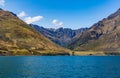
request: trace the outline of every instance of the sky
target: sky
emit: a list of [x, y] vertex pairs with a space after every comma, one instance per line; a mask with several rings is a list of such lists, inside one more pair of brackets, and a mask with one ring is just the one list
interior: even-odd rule
[[109, 15], [113, 13], [118, 9], [120, 8], [120, 0], [0, 0], [0, 8], [10, 11], [11, 11], [19, 16], [18, 17], [27, 23], [30, 24], [30, 23], [40, 25], [38, 26], [42, 26], [46, 28], [60, 28], [60, 27], [76, 29], [81, 28], [89, 27], [93, 25], [95, 23], [101, 20]]

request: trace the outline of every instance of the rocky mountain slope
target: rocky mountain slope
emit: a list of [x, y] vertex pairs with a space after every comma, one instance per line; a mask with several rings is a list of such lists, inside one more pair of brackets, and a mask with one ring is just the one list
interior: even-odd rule
[[79, 35], [79, 37], [76, 37], [78, 38], [74, 40], [68, 47], [71, 49], [79, 51], [98, 51], [113, 52], [119, 52], [120, 50], [120, 9], [118, 9], [117, 12], [114, 13], [95, 24], [88, 30], [82, 34]]
[[61, 47], [55, 44], [41, 34], [39, 33], [34, 29], [25, 23], [17, 17], [14, 13], [0, 9], [0, 55], [57, 55], [62, 54], [60, 55], [68, 54], [68, 50]]
[[75, 30], [74, 30], [67, 28], [61, 28], [55, 29], [49, 28], [39, 27], [41, 26], [31, 24], [30, 26], [31, 26], [41, 33], [55, 43], [61, 46], [66, 47], [72, 40], [76, 35], [82, 33], [87, 30], [87, 28], [83, 28]]

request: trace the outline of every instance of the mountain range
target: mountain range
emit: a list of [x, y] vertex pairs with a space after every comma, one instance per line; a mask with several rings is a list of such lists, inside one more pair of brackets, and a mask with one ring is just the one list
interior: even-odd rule
[[53, 28], [44, 28], [36, 25], [32, 25], [31, 23], [31, 26], [48, 38], [55, 43], [61, 46], [66, 47], [72, 50], [77, 51], [92, 51], [99, 52], [101, 51], [109, 54], [109, 53], [113, 54], [115, 53], [119, 53], [120, 51], [120, 41], [119, 43], [120, 39], [120, 10], [119, 8], [116, 12], [110, 15], [106, 18], [105, 18], [91, 26], [90, 28], [83, 28], [76, 30], [74, 30], [67, 28], [51, 29]]
[[119, 8], [116, 12], [96, 23], [89, 28], [82, 28], [74, 30], [73, 30], [69, 28], [61, 28], [57, 29], [49, 28], [45, 28], [37, 25], [31, 24], [29, 25], [27, 24], [23, 21], [18, 18], [17, 15], [11, 12], [0, 9], [0, 55], [68, 55], [71, 53], [71, 49], [74, 53], [74, 51], [82, 52], [81, 51], [85, 53], [85, 52], [89, 51], [94, 52], [103, 52], [106, 54], [116, 54], [116, 55], [120, 54], [120, 10]]
[[69, 50], [61, 47], [55, 44], [48, 39], [40, 33], [38, 32], [33, 28], [18, 18], [17, 15], [11, 12], [3, 10], [4, 9], [0, 9], [0, 55], [67, 55], [69, 54]]
[[69, 48], [73, 50], [80, 51], [102, 51], [110, 53], [119, 52], [120, 52], [120, 9], [117, 10], [117, 11], [106, 18], [105, 18], [102, 20], [96, 23], [92, 26], [85, 32], [82, 33], [84, 34], [81, 34], [77, 37], [76, 38], [73, 42], [68, 45]]
[[84, 28], [73, 30], [69, 28], [62, 28], [62, 27], [57, 29], [49, 28], [45, 28], [41, 26], [30, 24], [30, 26], [31, 26], [36, 30], [48, 38], [55, 43], [61, 46], [66, 47], [71, 41], [72, 43], [72, 41], [74, 38], [75, 37], [79, 34], [81, 34], [87, 30], [89, 28]]

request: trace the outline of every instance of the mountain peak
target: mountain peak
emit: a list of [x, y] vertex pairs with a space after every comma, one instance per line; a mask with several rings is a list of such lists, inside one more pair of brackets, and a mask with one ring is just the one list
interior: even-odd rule
[[109, 16], [108, 15], [108, 19], [112, 19], [117, 16], [120, 15], [120, 7], [117, 11]]

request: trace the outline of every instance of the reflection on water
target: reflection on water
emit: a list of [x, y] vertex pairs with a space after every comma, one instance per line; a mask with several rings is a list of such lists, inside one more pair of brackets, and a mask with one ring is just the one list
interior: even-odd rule
[[82, 57], [76, 56], [28, 56], [30, 57], [22, 56], [23, 57], [17, 56], [10, 56], [5, 57], [0, 57], [0, 78], [120, 78], [120, 74], [119, 76], [120, 70], [120, 63], [119, 61], [120, 57], [118, 56], [105, 56], [107, 57], [101, 56], [80, 56]]

